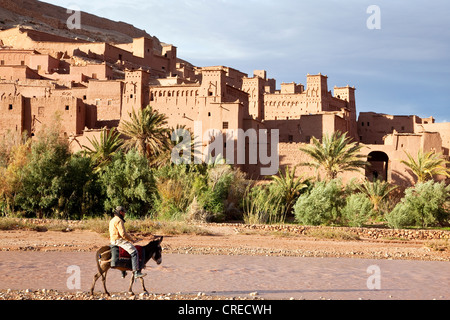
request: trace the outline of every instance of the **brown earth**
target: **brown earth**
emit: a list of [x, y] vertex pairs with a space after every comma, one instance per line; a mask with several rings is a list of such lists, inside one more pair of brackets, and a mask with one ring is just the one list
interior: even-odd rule
[[[208, 235], [187, 234], [177, 235], [164, 235], [163, 245], [164, 253], [235, 255], [299, 256], [304, 257], [340, 257], [370, 259], [386, 259], [450, 261], [450, 253], [448, 240], [378, 240], [363, 238], [356, 240], [332, 240], [312, 237], [301, 234], [281, 232], [267, 231], [256, 228], [243, 225], [211, 224], [201, 224], [200, 228], [204, 229]], [[48, 251], [77, 252], [81, 251], [92, 252], [100, 247], [108, 244], [108, 237], [95, 232], [75, 229], [71, 231], [48, 231], [36, 228], [42, 231], [17, 230], [0, 231], [0, 251]], [[178, 293], [140, 295], [130, 296], [124, 293], [115, 293], [110, 297], [100, 293], [92, 296], [85, 292], [59, 292], [55, 290], [45, 289], [37, 291], [4, 289], [0, 291], [0, 300], [126, 300], [130, 299], [145, 300], [257, 300], [262, 299], [258, 295], [230, 297], [212, 296], [201, 293], [191, 295]], [[146, 244], [153, 236], [141, 236], [137, 234], [140, 239], [136, 244]]]
[[[165, 253], [207, 254], [236, 255], [298, 256], [305, 257], [346, 257], [370, 259], [402, 259], [446, 261], [450, 261], [449, 240], [394, 240], [361, 238], [357, 240], [335, 240], [325, 239], [298, 234], [292, 232], [288, 233], [249, 229], [239, 225], [213, 224], [202, 224], [199, 226], [207, 231], [208, 235], [183, 234], [179, 235], [165, 235], [163, 245]], [[65, 232], [59, 231], [46, 231], [42, 232], [23, 230], [0, 231], [0, 251], [94, 251], [100, 247], [108, 244], [108, 240], [105, 236], [94, 232], [74, 229], [74, 231]], [[136, 244], [144, 244], [152, 237], [136, 235], [141, 240]]]

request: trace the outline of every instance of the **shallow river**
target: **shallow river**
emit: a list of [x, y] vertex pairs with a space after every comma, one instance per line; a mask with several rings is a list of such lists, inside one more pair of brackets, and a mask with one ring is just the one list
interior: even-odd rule
[[[450, 299], [450, 262], [382, 260], [284, 257], [195, 255], [165, 254], [162, 264], [158, 266], [152, 261], [147, 264], [145, 283], [148, 290], [155, 293], [195, 293], [202, 292], [213, 295], [238, 296], [246, 296], [257, 291], [258, 296], [267, 299], [318, 299], [322, 298], [329, 299]], [[61, 291], [89, 291], [93, 276], [96, 272], [95, 254], [82, 252], [0, 252], [0, 289], [53, 289]], [[106, 286], [110, 292], [128, 291], [129, 276], [124, 280], [118, 270], [109, 270]], [[134, 293], [143, 292], [140, 283], [136, 282], [134, 286]], [[96, 286], [96, 291], [103, 290], [100, 278]]]

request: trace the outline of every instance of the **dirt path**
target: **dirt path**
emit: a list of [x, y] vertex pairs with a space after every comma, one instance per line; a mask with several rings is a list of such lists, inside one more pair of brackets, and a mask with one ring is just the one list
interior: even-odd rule
[[[299, 235], [282, 236], [258, 231], [254, 232], [221, 225], [208, 225], [204, 227], [211, 235], [165, 235], [163, 246], [165, 253], [236, 255], [291, 256], [306, 257], [345, 257], [371, 259], [394, 259], [409, 260], [450, 261], [450, 250], [435, 250], [428, 245], [429, 241], [411, 241], [349, 240], [343, 241], [320, 239]], [[100, 247], [109, 243], [107, 238], [94, 232], [77, 230], [69, 232], [53, 231], [42, 232], [19, 230], [0, 231], [0, 251], [94, 251]], [[147, 239], [143, 239], [137, 244], [146, 244]]]

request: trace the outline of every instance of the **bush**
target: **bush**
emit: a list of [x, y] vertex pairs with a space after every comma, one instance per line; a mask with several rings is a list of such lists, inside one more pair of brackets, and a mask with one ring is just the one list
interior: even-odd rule
[[153, 206], [153, 194], [156, 190], [154, 177], [148, 161], [145, 157], [141, 155], [135, 150], [131, 150], [125, 154], [121, 152], [117, 153], [113, 158], [110, 164], [105, 167], [100, 176], [106, 197], [105, 204], [105, 210], [111, 212], [119, 205], [126, 207], [129, 215], [136, 217], [143, 217], [149, 214]]
[[62, 188], [58, 203], [58, 209], [61, 216], [67, 219], [82, 219], [86, 217], [92, 217], [104, 214], [104, 206], [105, 196], [98, 176], [95, 172], [90, 158], [82, 157], [81, 154], [76, 154], [71, 157], [66, 166], [65, 170], [65, 174], [62, 181]]
[[156, 185], [156, 192], [154, 195], [154, 204], [153, 215], [158, 218], [165, 220], [179, 220], [183, 218], [185, 213], [195, 196], [196, 189], [201, 187], [196, 186], [199, 184], [203, 186], [204, 182], [200, 178], [200, 174], [194, 169], [196, 168], [186, 165], [168, 165], [163, 167], [155, 173]]
[[328, 182], [316, 182], [310, 191], [300, 195], [294, 207], [295, 217], [298, 223], [309, 225], [327, 225], [339, 223], [341, 218], [341, 211], [345, 204], [344, 192], [340, 180], [335, 179]]
[[59, 139], [58, 134], [54, 132], [42, 136], [41, 139], [31, 144], [31, 150], [28, 163], [21, 169], [22, 183], [20, 188], [17, 192], [16, 204], [28, 213], [32, 214], [36, 213], [39, 218], [50, 215], [57, 214], [59, 201], [63, 191], [65, 181], [64, 180], [67, 168], [71, 155], [69, 149], [68, 143]]
[[348, 226], [355, 227], [360, 227], [364, 225], [368, 221], [370, 217], [373, 213], [373, 206], [372, 204], [366, 195], [359, 193], [355, 193], [350, 195], [346, 199], [346, 204], [342, 211], [342, 217], [345, 221]]
[[446, 186], [444, 182], [438, 183], [431, 180], [425, 183], [419, 183], [414, 187], [406, 189], [405, 196], [400, 203], [396, 206], [392, 212], [386, 215], [386, 219], [390, 227], [397, 228], [402, 228], [408, 226], [415, 226], [426, 227], [434, 225], [441, 225], [448, 223], [450, 212], [449, 213], [450, 195], [450, 185]]
[[281, 198], [271, 190], [270, 186], [249, 186], [246, 191], [242, 199], [243, 207], [243, 214], [244, 222], [248, 224], [282, 223], [284, 222], [286, 215], [286, 211]]

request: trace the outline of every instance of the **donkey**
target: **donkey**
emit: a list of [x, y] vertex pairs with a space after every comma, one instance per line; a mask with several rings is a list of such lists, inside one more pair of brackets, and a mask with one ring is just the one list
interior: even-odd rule
[[[102, 246], [96, 253], [96, 258], [98, 270], [99, 271], [94, 277], [93, 283], [91, 289], [91, 295], [93, 295], [95, 285], [97, 280], [101, 275], [105, 293], [109, 296], [110, 294], [106, 288], [106, 278], [108, 270], [111, 268], [111, 250], [110, 246]], [[143, 246], [143, 250], [145, 253], [143, 265], [145, 265], [151, 258], [159, 265], [162, 261], [162, 252], [161, 243], [163, 239], [162, 236], [157, 239], [150, 242], [145, 246]], [[134, 281], [134, 274], [133, 271], [129, 288], [129, 294], [134, 295], [132, 288]], [[127, 275], [125, 271], [130, 271], [131, 269], [123, 267], [115, 267], [112, 269], [117, 269], [123, 272], [123, 276]], [[144, 292], [148, 293], [145, 287], [143, 278], [139, 278], [141, 282]]]

